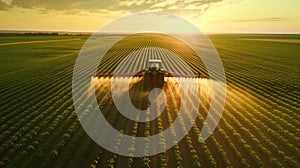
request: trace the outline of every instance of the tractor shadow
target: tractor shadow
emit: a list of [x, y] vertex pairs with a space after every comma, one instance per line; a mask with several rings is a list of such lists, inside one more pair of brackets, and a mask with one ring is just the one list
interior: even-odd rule
[[179, 98], [177, 93], [178, 93], [177, 83], [173, 83], [169, 81], [164, 81], [163, 85], [159, 84], [151, 83], [144, 80], [146, 79], [143, 78], [137, 82], [131, 82], [129, 86], [129, 96], [132, 103], [135, 107], [141, 110], [146, 110], [151, 104], [149, 99], [150, 93], [153, 89], [160, 89], [160, 91], [155, 94], [160, 94], [160, 92], [162, 92], [164, 92], [166, 97], [166, 103], [169, 103], [171, 100], [171, 96], [174, 96], [176, 100]]

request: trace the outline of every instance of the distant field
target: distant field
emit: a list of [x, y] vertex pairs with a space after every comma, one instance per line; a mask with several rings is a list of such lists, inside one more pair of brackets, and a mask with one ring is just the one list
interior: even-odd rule
[[[32, 66], [35, 66], [43, 62], [47, 62], [50, 59], [58, 59], [63, 56], [74, 55], [74, 52], [79, 51], [84, 42], [87, 37], [77, 36], [40, 36], [36, 37], [28, 36], [30, 37], [24, 36], [14, 36], [12, 37], [0, 37], [0, 50], [1, 54], [0, 59], [1, 65], [0, 70], [0, 74], [11, 73], [15, 71], [16, 72], [22, 69], [27, 69]], [[76, 39], [76, 41], [69, 42], [69, 40], [73, 40]]]
[[262, 39], [264, 38], [260, 39], [258, 39], [252, 38], [254, 39], [248, 38], [249, 39], [246, 38], [244, 39], [239, 39], [242, 40], [246, 40], [261, 41], [272, 42], [276, 42], [291, 43], [300, 43], [300, 39]]
[[[0, 167], [139, 167], [183, 167], [300, 167], [300, 44], [290, 42], [299, 40], [300, 35], [209, 35], [211, 40], [220, 54], [226, 73], [228, 87], [227, 100], [222, 118], [213, 134], [205, 143], [199, 143], [197, 139], [205, 118], [209, 104], [208, 99], [202, 100], [196, 123], [186, 137], [172, 148], [165, 152], [151, 157], [135, 158], [116, 155], [102, 148], [89, 138], [80, 125], [73, 107], [72, 92], [72, 75], [76, 57], [88, 36], [74, 36], [0, 37], [0, 122]], [[99, 105], [106, 117], [112, 125], [130, 135], [144, 136], [157, 133], [167, 128], [176, 116], [176, 100], [178, 100], [173, 83], [169, 83], [165, 87], [173, 101], [169, 103], [166, 112], [156, 121], [152, 123], [141, 124], [126, 120], [113, 107], [107, 88], [109, 88], [109, 79], [100, 79], [101, 86], [96, 91]], [[193, 67], [193, 72], [207, 72], [201, 61], [192, 56], [193, 52], [174, 39], [157, 35], [148, 35], [149, 39], [132, 36], [115, 46], [115, 53], [113, 49], [106, 57], [107, 65], [99, 67], [99, 72], [112, 72], [120, 60], [125, 57], [128, 52], [145, 46], [168, 48], [185, 60], [189, 66], [198, 65]], [[138, 94], [144, 87], [138, 84], [132, 93], [133, 99], [139, 99]], [[146, 103], [142, 101], [136, 101], [136, 105], [144, 109]], [[151, 55], [147, 54], [141, 61], [160, 55], [156, 53]], [[166, 67], [172, 67], [171, 61], [166, 61]], [[128, 63], [128, 69], [133, 68]], [[169, 60], [166, 55], [164, 59]], [[11, 43], [11, 45], [1, 45]]]
[[0, 36], [0, 44], [6, 43], [17, 42], [26, 42], [33, 41], [50, 40], [55, 40], [66, 39], [75, 38], [79, 36]]
[[72, 39], [68, 39], [52, 40], [43, 40], [33, 41], [29, 41], [13, 42], [1, 43], [0, 46], [14, 45], [23, 44], [31, 44], [38, 43], [57, 42], [71, 41], [76, 40], [80, 40], [79, 38], [76, 38]]

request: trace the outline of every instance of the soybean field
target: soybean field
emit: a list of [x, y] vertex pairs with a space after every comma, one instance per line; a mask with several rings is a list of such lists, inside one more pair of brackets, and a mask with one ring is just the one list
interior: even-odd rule
[[[88, 36], [0, 36], [0, 133], [0, 167], [183, 167], [300, 167], [300, 35], [263, 35], [229, 34], [227, 35], [209, 35], [210, 40], [216, 48], [222, 60], [226, 75], [227, 95], [223, 115], [212, 135], [205, 142], [199, 142], [198, 137], [209, 109], [212, 96], [210, 92], [210, 79], [194, 78], [201, 88], [198, 106], [186, 107], [180, 101], [181, 97], [175, 79], [166, 77], [163, 89], [167, 97], [167, 102], [164, 110], [159, 117], [152, 121], [142, 123], [130, 120], [120, 114], [113, 102], [111, 92], [111, 77], [91, 78], [91, 86], [93, 86], [99, 107], [108, 122], [119, 131], [130, 136], [150, 136], [162, 132], [170, 126], [178, 116], [178, 109], [182, 104], [184, 108], [197, 110], [197, 116], [192, 128], [184, 138], [174, 146], [166, 151], [153, 156], [139, 157], [129, 157], [116, 154], [104, 149], [91, 139], [82, 127], [74, 108], [72, 96], [72, 76], [76, 59]], [[209, 77], [207, 70], [201, 59], [195, 55], [194, 51], [184, 43], [172, 37], [159, 34], [144, 33], [131, 35], [118, 42], [106, 53], [98, 67], [98, 73], [113, 73], [122, 61], [126, 66], [122, 68], [122, 73], [135, 72], [146, 67], [146, 62], [150, 59], [162, 59], [164, 69], [178, 73], [187, 73], [185, 67], [189, 67], [193, 74], [201, 73]], [[135, 107], [146, 110], [149, 105], [148, 94], [140, 77], [120, 77], [119, 80], [130, 81], [130, 98]], [[103, 135], [116, 144], [115, 148], [122, 148], [122, 137], [111, 140], [109, 135]], [[92, 111], [87, 102], [81, 105], [87, 112]], [[113, 34], [99, 37], [100, 38], [114, 38]], [[122, 83], [116, 87], [122, 95]], [[129, 150], [135, 151], [135, 141]], [[185, 129], [185, 123], [181, 122], [180, 129]], [[190, 92], [190, 98], [199, 96]], [[176, 137], [176, 131], [172, 130], [172, 136]], [[164, 146], [165, 142], [161, 140], [160, 145]], [[186, 114], [187, 118], [191, 118], [190, 114]], [[165, 53], [163, 49], [171, 51]]]

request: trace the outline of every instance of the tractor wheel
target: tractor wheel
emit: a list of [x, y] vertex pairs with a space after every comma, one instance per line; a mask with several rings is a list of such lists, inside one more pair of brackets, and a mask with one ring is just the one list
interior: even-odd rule
[[159, 73], [158, 76], [158, 83], [157, 84], [159, 88], [163, 88], [164, 82], [164, 74], [163, 73]]
[[151, 78], [151, 74], [149, 73], [145, 73], [144, 76], [144, 90], [147, 91], [150, 89], [150, 84], [151, 80], [150, 82]]

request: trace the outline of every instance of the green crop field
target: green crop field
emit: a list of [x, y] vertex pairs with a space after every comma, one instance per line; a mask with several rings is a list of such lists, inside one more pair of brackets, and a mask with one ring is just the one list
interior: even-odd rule
[[[227, 96], [224, 112], [218, 126], [210, 137], [204, 142], [199, 142], [198, 137], [209, 106], [210, 95], [201, 99], [197, 119], [189, 133], [176, 145], [163, 153], [147, 157], [129, 157], [117, 155], [102, 148], [87, 135], [81, 126], [73, 106], [72, 91], [72, 78], [74, 65], [77, 57], [88, 36], [0, 36], [0, 133], [0, 167], [273, 167], [300, 167], [300, 39], [300, 35], [209, 35], [210, 39], [215, 46], [222, 60], [226, 74], [227, 86]], [[109, 90], [111, 78], [102, 78], [93, 80], [96, 84], [95, 90], [99, 107], [111, 125], [129, 135], [136, 136], [147, 136], [156, 134], [168, 128], [177, 116], [179, 96], [175, 83], [170, 79], [166, 79], [167, 83], [163, 88], [170, 99], [163, 114], [152, 122], [140, 123], [127, 119], [119, 113], [113, 104]], [[206, 69], [201, 60], [197, 59], [189, 48], [182, 43], [170, 37], [154, 34], [132, 35], [116, 44], [105, 56], [97, 71], [110, 74], [128, 53], [147, 47], [168, 49], [180, 56], [192, 69], [193, 73], [200, 72], [207, 75]], [[164, 60], [165, 69], [179, 68], [180, 63], [169, 59], [168, 55], [161, 55], [160, 50], [145, 50], [144, 57], [136, 57], [141, 64], [127, 64], [126, 70], [139, 69], [150, 58], [158, 58]], [[130, 96], [135, 106], [142, 109], [147, 108], [148, 102], [142, 94], [144, 86], [140, 83], [140, 79], [134, 78]], [[120, 148], [123, 143], [119, 142], [116, 148]], [[208, 93], [209, 87], [204, 87]], [[101, 38], [114, 38], [109, 36]], [[134, 152], [134, 141], [132, 147]]]

